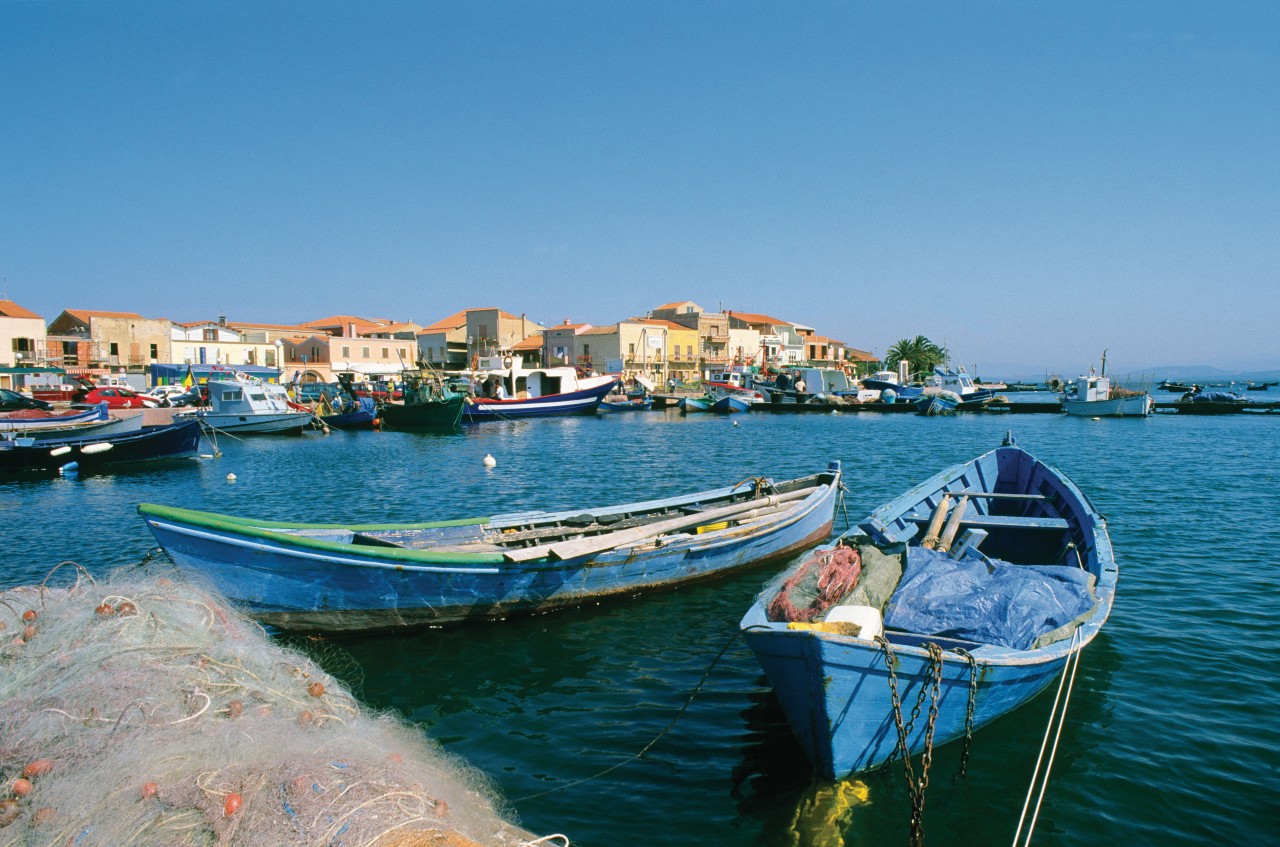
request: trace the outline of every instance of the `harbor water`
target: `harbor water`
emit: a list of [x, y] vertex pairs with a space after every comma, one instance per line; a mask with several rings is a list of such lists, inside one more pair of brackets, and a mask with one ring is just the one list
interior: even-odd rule
[[[939, 469], [997, 446], [1009, 429], [1022, 447], [1069, 474], [1107, 518], [1121, 571], [1110, 623], [1083, 655], [1033, 844], [1280, 844], [1280, 638], [1274, 493], [1280, 466], [1280, 421], [1269, 415], [1098, 420], [1051, 415], [744, 414], [682, 417], [673, 411], [483, 424], [452, 436], [373, 432], [218, 441], [222, 455], [105, 476], [0, 478], [0, 511], [6, 527], [3, 585], [37, 584], [58, 563], [72, 559], [97, 574], [141, 560], [155, 545], [134, 508], [148, 502], [293, 521], [419, 521], [547, 507], [584, 508], [705, 489], [760, 475], [789, 479], [843, 461], [848, 489], [837, 530]], [[538, 616], [456, 628], [318, 641], [291, 638], [351, 685], [367, 706], [403, 715], [457, 755], [488, 773], [527, 830], [566, 833], [576, 845], [747, 845], [785, 847], [905, 843], [911, 804], [900, 766], [835, 784], [814, 779], [751, 653], [737, 637], [737, 623], [774, 567], [670, 592]], [[943, 746], [934, 756], [923, 816], [929, 845], [992, 845], [1012, 842], [1053, 699], [1052, 687], [1033, 702], [975, 733], [967, 777], [957, 779], [960, 745]]]

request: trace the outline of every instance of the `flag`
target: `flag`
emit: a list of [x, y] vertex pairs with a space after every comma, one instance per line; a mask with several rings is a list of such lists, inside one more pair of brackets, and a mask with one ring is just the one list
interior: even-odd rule
[[194, 383], [194, 379], [191, 366], [189, 363], [186, 375], [183, 380], [182, 384], [185, 389], [190, 389]]

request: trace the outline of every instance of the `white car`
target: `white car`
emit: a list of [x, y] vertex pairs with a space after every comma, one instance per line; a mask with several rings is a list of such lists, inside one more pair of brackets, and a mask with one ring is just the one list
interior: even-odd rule
[[145, 393], [145, 396], [161, 401], [167, 401], [178, 395], [184, 394], [186, 389], [179, 385], [160, 385], [154, 387]]

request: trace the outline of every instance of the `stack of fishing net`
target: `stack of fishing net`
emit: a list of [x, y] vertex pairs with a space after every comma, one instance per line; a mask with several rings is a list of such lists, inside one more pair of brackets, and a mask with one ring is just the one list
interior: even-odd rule
[[393, 718], [370, 713], [312, 660], [271, 642], [260, 628], [234, 614], [215, 596], [169, 575], [137, 572], [97, 584], [82, 573], [70, 588], [24, 587], [0, 595], [0, 845], [36, 844], [115, 847], [122, 845], [334, 845], [376, 847], [460, 847], [529, 844], [530, 836], [505, 821], [494, 792], [482, 775], [442, 751], [418, 731]]

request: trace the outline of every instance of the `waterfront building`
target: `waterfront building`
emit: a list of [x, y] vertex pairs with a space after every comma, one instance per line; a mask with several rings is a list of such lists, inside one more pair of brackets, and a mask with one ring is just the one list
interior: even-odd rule
[[0, 388], [20, 389], [24, 384], [23, 375], [48, 371], [46, 326], [42, 317], [10, 300], [0, 300]]
[[760, 364], [761, 336], [758, 330], [724, 312], [708, 312], [693, 301], [681, 301], [662, 305], [650, 312], [650, 318], [666, 320], [697, 330], [698, 352], [697, 370], [706, 378], [711, 370], [720, 371], [732, 366]]
[[137, 313], [74, 309], [63, 311], [47, 328], [50, 356], [59, 356], [68, 374], [99, 375], [110, 373], [133, 373], [135, 384], [144, 385], [150, 365], [172, 360], [172, 321], [166, 318], [145, 318]]
[[566, 318], [562, 324], [548, 327], [541, 334], [542, 342], [540, 346], [542, 351], [542, 359], [548, 366], [567, 365], [576, 365], [591, 366], [589, 342], [585, 354], [580, 353], [577, 336], [593, 327], [589, 323], [572, 323]]
[[483, 307], [463, 310], [426, 327], [417, 334], [417, 346], [424, 361], [433, 366], [451, 370], [460, 370], [474, 366], [479, 356], [511, 354], [517, 345], [542, 332], [546, 327], [522, 314], [518, 316], [495, 307]]
[[671, 321], [649, 318], [630, 318], [613, 325], [588, 329], [577, 335], [576, 361], [583, 366], [590, 367], [599, 373], [619, 373], [626, 379], [641, 375], [660, 385], [672, 377], [682, 382], [694, 379], [698, 371], [698, 330]]

